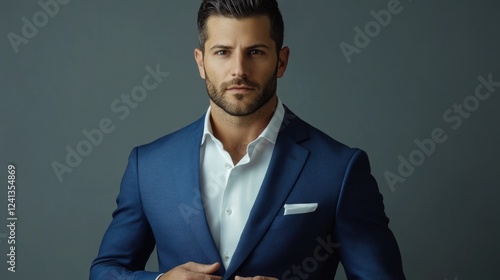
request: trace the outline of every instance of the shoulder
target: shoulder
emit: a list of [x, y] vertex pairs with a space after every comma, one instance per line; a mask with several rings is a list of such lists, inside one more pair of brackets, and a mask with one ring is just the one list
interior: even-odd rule
[[317, 128], [303, 120], [296, 115], [287, 108], [285, 117], [282, 128], [283, 132], [291, 136], [296, 138], [298, 144], [299, 144], [308, 150], [312, 155], [316, 155], [321, 158], [326, 157], [339, 160], [340, 159], [349, 161], [352, 157], [358, 153], [364, 153], [361, 149], [351, 147], [333, 138]]
[[161, 137], [149, 143], [141, 145], [136, 148], [138, 155], [142, 157], [159, 156], [163, 155], [165, 153], [175, 154], [182, 151], [191, 150], [198, 145], [200, 145], [203, 131], [204, 119], [204, 115], [201, 118], [190, 124], [178, 130]]

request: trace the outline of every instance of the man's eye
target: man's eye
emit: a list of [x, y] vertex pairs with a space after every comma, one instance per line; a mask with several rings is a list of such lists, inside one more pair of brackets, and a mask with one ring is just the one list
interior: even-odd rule
[[263, 54], [263, 51], [259, 50], [251, 50], [250, 53], [252, 55], [258, 55]]
[[227, 55], [228, 53], [228, 51], [224, 50], [218, 50], [220, 51], [216, 51], [215, 54], [218, 55]]

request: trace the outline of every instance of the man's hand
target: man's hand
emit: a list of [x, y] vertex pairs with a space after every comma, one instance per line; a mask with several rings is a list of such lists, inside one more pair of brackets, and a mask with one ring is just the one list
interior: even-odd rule
[[248, 277], [243, 277], [237, 276], [236, 275], [235, 280], [278, 280], [277, 278], [267, 277], [262, 276]]
[[202, 264], [191, 262], [178, 266], [167, 272], [160, 277], [159, 280], [177, 280], [181, 279], [192, 280], [218, 280], [223, 279], [219, 276], [210, 275], [217, 271], [220, 265], [219, 263], [215, 263], [210, 265]]

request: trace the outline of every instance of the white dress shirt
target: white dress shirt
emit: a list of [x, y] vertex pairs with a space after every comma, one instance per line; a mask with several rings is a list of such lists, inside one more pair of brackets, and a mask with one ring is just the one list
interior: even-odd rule
[[213, 134], [210, 119], [210, 106], [208, 109], [205, 119], [204, 131], [201, 143], [200, 156], [200, 168], [201, 192], [207, 219], [213, 238], [221, 256], [225, 269], [229, 266], [250, 213], [268, 168], [285, 112], [283, 105], [279, 99], [277, 106], [272, 118], [267, 126], [257, 139], [248, 144], [246, 154], [235, 166], [231, 157], [222, 144]]

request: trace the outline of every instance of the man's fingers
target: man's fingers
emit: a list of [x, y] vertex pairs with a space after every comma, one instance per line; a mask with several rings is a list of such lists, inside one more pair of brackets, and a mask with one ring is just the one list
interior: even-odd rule
[[202, 264], [193, 262], [189, 262], [181, 266], [183, 268], [189, 271], [205, 274], [210, 274], [215, 273], [218, 269], [220, 265], [218, 262], [213, 264]]
[[219, 280], [223, 279], [219, 276], [213, 275], [219, 269], [220, 265], [219, 263], [209, 264], [202, 264], [193, 262], [189, 262], [182, 265], [178, 266], [162, 275], [160, 280], [176, 280], [180, 279], [203, 280]]
[[258, 276], [252, 277], [245, 277], [237, 276], [236, 275], [235, 280], [278, 280], [277, 278], [269, 277]]

